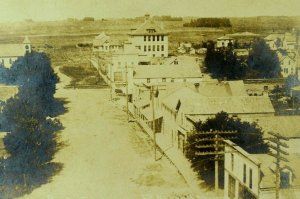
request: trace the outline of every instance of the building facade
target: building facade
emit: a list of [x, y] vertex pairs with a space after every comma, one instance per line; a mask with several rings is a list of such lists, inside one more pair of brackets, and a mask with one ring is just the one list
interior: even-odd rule
[[143, 55], [147, 55], [149, 57], [168, 57], [168, 32], [164, 31], [163, 27], [158, 26], [155, 22], [150, 19], [147, 18], [143, 24], [141, 26], [136, 29], [132, 29], [130, 34], [129, 35], [129, 40], [132, 44], [133, 46], [139, 50], [139, 54]]

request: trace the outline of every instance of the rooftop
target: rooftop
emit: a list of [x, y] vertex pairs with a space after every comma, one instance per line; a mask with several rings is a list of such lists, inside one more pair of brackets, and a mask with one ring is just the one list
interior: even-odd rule
[[145, 22], [136, 29], [135, 29], [129, 34], [132, 35], [162, 35], [166, 35], [167, 33], [162, 27], [158, 25], [152, 20], [146, 20]]
[[[183, 88], [178, 90], [164, 99], [163, 103], [171, 109], [175, 110], [177, 104], [180, 99], [181, 105], [180, 109], [186, 114], [197, 115], [213, 115], [221, 111], [224, 111], [230, 114], [250, 114], [271, 113], [275, 112], [269, 98], [264, 96], [248, 96], [243, 94], [243, 93], [235, 95], [232, 91], [236, 88], [225, 86], [217, 86], [213, 87], [210, 87], [210, 89], [204, 89], [204, 92], [200, 92], [202, 88], [199, 88], [199, 93], [196, 92], [189, 88]], [[214, 96], [212, 95], [218, 92], [218, 96]]]
[[201, 72], [199, 67], [192, 65], [184, 65], [178, 64], [180, 65], [140, 65], [135, 68], [135, 73], [134, 77], [135, 79], [156, 78], [201, 78], [202, 76]]

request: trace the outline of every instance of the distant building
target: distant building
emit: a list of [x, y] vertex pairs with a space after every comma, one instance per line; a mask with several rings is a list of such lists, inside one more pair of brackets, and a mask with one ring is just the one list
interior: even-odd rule
[[195, 66], [191, 65], [178, 64], [174, 64], [172, 65], [157, 65], [137, 66], [134, 70], [134, 82], [137, 83], [154, 83], [175, 82], [198, 82], [202, 80], [202, 74], [199, 68]]
[[150, 19], [149, 20], [150, 16], [146, 16], [146, 19], [144, 23], [136, 29], [132, 29], [130, 34], [129, 32], [129, 40], [135, 48], [136, 48], [141, 52], [138, 54], [146, 55], [150, 57], [168, 57], [168, 33], [164, 30], [162, 26], [158, 26], [155, 22]]
[[218, 48], [227, 47], [229, 43], [230, 44], [231, 42], [232, 46], [234, 44], [234, 40], [233, 38], [226, 35], [218, 38], [217, 37], [217, 42], [216, 47]]
[[27, 36], [25, 38], [22, 44], [0, 44], [0, 64], [7, 68], [10, 68], [15, 61], [19, 58], [24, 56], [26, 53], [30, 53], [31, 51], [31, 43]]
[[296, 52], [288, 52], [284, 50], [278, 50], [277, 53], [278, 58], [280, 63], [281, 71], [282, 76], [285, 78], [291, 75], [293, 75], [297, 73], [297, 56]]
[[103, 31], [101, 34], [96, 37], [95, 38], [93, 41], [93, 51], [96, 52], [114, 52], [119, 50], [123, 47], [122, 46], [120, 42], [121, 41], [111, 39], [109, 35], [108, 37]]
[[241, 59], [246, 58], [249, 56], [249, 50], [247, 49], [235, 49], [234, 48], [233, 53], [236, 55], [237, 59]]
[[[271, 199], [275, 198], [275, 176], [276, 166], [274, 162], [275, 158], [267, 154], [250, 154], [229, 140], [225, 140], [225, 152], [224, 175], [224, 198], [227, 199], [245, 198], [254, 199]], [[300, 160], [296, 155], [290, 155], [286, 157], [291, 161], [287, 163], [283, 162], [280, 165], [280, 199], [286, 199], [296, 198], [299, 196], [300, 174], [298, 167]]]
[[277, 50], [278, 48], [282, 48], [283, 46], [282, 41], [283, 43], [284, 34], [271, 34], [266, 37], [264, 39], [267, 44], [270, 48], [272, 50]]
[[291, 33], [287, 32], [284, 34], [283, 43], [283, 49], [288, 50], [296, 50], [297, 48], [297, 38], [295, 33]]

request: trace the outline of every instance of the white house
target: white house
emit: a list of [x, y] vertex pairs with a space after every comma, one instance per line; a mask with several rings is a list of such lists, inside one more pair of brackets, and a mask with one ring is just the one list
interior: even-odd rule
[[7, 68], [10, 68], [15, 61], [19, 58], [24, 56], [26, 53], [30, 53], [31, 51], [31, 43], [27, 36], [26, 36], [22, 44], [0, 44], [0, 64]]
[[282, 50], [278, 50], [277, 53], [278, 58], [280, 63], [281, 71], [282, 76], [285, 78], [291, 75], [293, 75], [297, 73], [297, 56], [296, 52], [287, 52]]
[[93, 41], [93, 51], [96, 52], [113, 52], [117, 51], [122, 48], [120, 41], [111, 39], [109, 35], [108, 37], [103, 31], [100, 35], [96, 36], [94, 40]]
[[297, 46], [297, 38], [295, 33], [292, 33], [286, 32], [284, 36], [282, 44], [283, 44], [283, 49], [288, 50], [296, 50]]
[[278, 50], [276, 49], [281, 48], [283, 47], [283, 43], [281, 42], [283, 42], [284, 34], [278, 34], [280, 33], [274, 34], [276, 33], [272, 34], [271, 34], [264, 38], [265, 41], [272, 51], [273, 50]]
[[145, 22], [136, 29], [132, 29], [130, 34], [129, 32], [129, 40], [132, 44], [135, 47], [139, 50], [139, 54], [144, 55], [146, 55], [150, 57], [168, 57], [168, 33], [164, 30], [162, 26], [159, 26], [147, 16]]
[[[235, 199], [239, 198], [256, 199], [271, 199], [275, 198], [275, 175], [276, 167], [274, 162], [275, 158], [267, 154], [250, 154], [234, 143], [228, 140], [224, 140], [225, 145], [224, 182], [224, 199]], [[300, 163], [300, 158], [294, 155], [291, 155], [286, 159], [293, 160], [287, 163], [283, 162], [280, 165], [280, 190], [279, 194], [281, 199], [290, 199], [299, 197], [300, 173], [298, 167]]]
[[233, 38], [226, 35], [223, 36], [218, 38], [217, 37], [217, 42], [216, 47], [219, 48], [223, 47], [227, 47], [230, 42], [233, 46], [234, 42], [234, 39]]

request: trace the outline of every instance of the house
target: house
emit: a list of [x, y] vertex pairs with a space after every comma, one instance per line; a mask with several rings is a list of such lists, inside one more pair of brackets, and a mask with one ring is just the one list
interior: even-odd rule
[[[273, 116], [275, 112], [270, 100], [267, 96], [248, 96], [246, 92], [242, 81], [231, 81], [227, 82], [218, 83], [214, 82], [202, 82], [194, 84], [194, 87], [184, 86], [171, 93], [162, 99], [160, 107], [163, 114], [163, 125], [164, 133], [168, 139], [175, 143], [178, 143], [178, 139], [186, 140], [189, 132], [193, 131], [194, 127], [194, 124], [200, 121], [204, 121], [210, 117], [214, 117], [219, 112], [223, 111], [227, 112], [230, 116], [244, 118], [253, 117], [257, 118], [269, 116]], [[182, 149], [185, 147], [177, 145]], [[180, 143], [185, 143], [181, 141]]]
[[[131, 96], [133, 88], [133, 84], [134, 68], [136, 68], [137, 67], [139, 62], [139, 58], [137, 49], [133, 48], [129, 49], [130, 48], [126, 48], [126, 49], [122, 50], [112, 53], [111, 61], [108, 66], [107, 72], [106, 76], [107, 75], [109, 82], [108, 84], [111, 85], [112, 92], [113, 94], [116, 90], [125, 94], [127, 93]], [[126, 92], [126, 88], [128, 89]]]
[[278, 58], [280, 63], [281, 71], [282, 76], [285, 78], [291, 75], [292, 75], [296, 74], [297, 70], [297, 56], [296, 52], [288, 52], [284, 50], [278, 50], [277, 53]]
[[119, 40], [113, 39], [112, 39], [103, 32], [100, 35], [96, 36], [94, 40], [93, 41], [93, 51], [96, 52], [114, 52], [122, 48], [122, 46]]
[[295, 33], [291, 33], [287, 32], [284, 35], [284, 37], [282, 43], [283, 45], [283, 49], [288, 50], [296, 50], [297, 46], [297, 38]]
[[167, 65], [148, 65], [144, 66], [140, 65], [135, 68], [134, 70], [134, 74], [133, 79], [134, 79], [134, 83], [154, 83], [175, 82], [198, 82], [202, 80], [202, 74], [199, 67], [196, 66], [198, 65], [190, 64], [192, 65], [182, 63], [178, 63]]
[[[224, 198], [227, 199], [243, 198], [262, 199], [271, 199], [275, 198], [275, 178], [276, 166], [274, 162], [275, 158], [267, 154], [250, 154], [234, 143], [228, 140], [225, 140], [225, 153], [224, 157], [225, 161], [224, 166]], [[297, 198], [299, 194], [300, 177], [300, 171], [298, 168], [300, 161], [299, 156], [295, 155], [290, 155], [286, 158], [293, 161], [288, 162], [288, 163], [281, 161], [280, 168], [280, 199], [286, 199]]]
[[9, 99], [15, 96], [18, 92], [18, 87], [16, 86], [10, 86], [2, 84], [0, 84], [0, 111], [2, 110], [3, 106], [4, 103]]
[[227, 47], [230, 42], [233, 46], [234, 43], [234, 39], [233, 38], [226, 35], [223, 36], [218, 38], [217, 37], [217, 42], [216, 47], [218, 48]]
[[283, 47], [283, 43], [282, 43], [284, 38], [284, 34], [277, 34], [273, 33], [275, 34], [271, 34], [264, 38], [265, 41], [272, 51], [273, 50], [278, 50], [276, 49], [281, 48]]
[[162, 26], [158, 26], [153, 20], [151, 20], [149, 14], [144, 17], [146, 18], [144, 23], [137, 28], [131, 30], [131, 33], [129, 33], [129, 40], [132, 44], [133, 46], [139, 50], [139, 54], [148, 56], [149, 57], [168, 57], [168, 33], [166, 32]]
[[247, 49], [234, 49], [233, 51], [234, 55], [238, 58], [236, 59], [242, 60], [240, 59], [247, 58], [249, 55], [249, 50]]
[[22, 44], [0, 44], [0, 64], [7, 68], [10, 68], [15, 61], [19, 58], [24, 56], [26, 53], [30, 53], [31, 51], [31, 43], [28, 37], [26, 36]]

